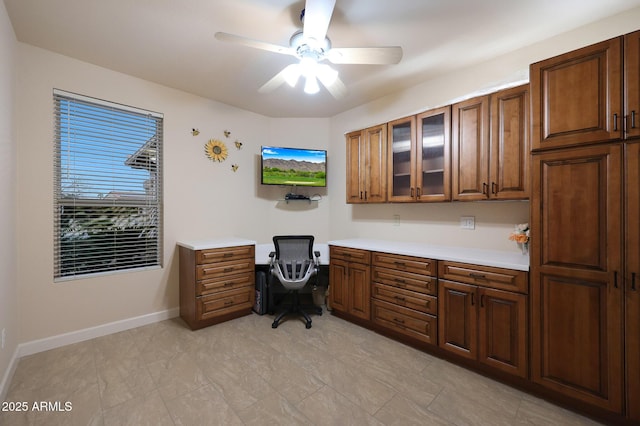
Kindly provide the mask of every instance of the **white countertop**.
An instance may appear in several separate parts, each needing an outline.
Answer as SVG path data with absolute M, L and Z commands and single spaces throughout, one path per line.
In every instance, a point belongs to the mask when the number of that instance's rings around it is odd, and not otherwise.
M 412 256 L 452 261 L 524 271 L 529 271 L 529 256 L 517 252 L 513 252 L 434 245 L 430 244 L 359 238 L 330 241 L 326 243 L 314 243 L 314 250 L 321 251 L 320 262 L 325 265 L 329 264 L 329 245 Z M 255 254 L 256 264 L 269 264 L 269 253 L 274 250 L 273 243 L 259 244 L 252 240 L 234 237 L 221 237 L 212 239 L 178 241 L 177 245 L 195 250 L 222 248 L 245 245 L 256 245 Z
M 234 237 L 219 237 L 217 238 L 198 240 L 177 241 L 177 245 L 193 250 L 200 250 L 231 247 L 246 245 L 255 245 L 256 241 Z
M 259 265 L 261 264 L 266 265 L 270 263 L 269 253 L 275 251 L 274 243 L 267 243 L 265 244 L 260 244 L 256 245 L 255 254 L 256 259 L 255 263 Z M 321 265 L 329 265 L 329 249 L 327 243 L 318 243 L 314 242 L 313 249 L 315 251 L 319 251 L 321 255 L 319 259 Z
M 479 265 L 504 268 L 523 271 L 529 271 L 529 256 L 514 252 L 445 246 L 420 243 L 416 243 L 360 238 L 329 241 L 328 245 L 405 255 L 442 260 L 454 261 Z

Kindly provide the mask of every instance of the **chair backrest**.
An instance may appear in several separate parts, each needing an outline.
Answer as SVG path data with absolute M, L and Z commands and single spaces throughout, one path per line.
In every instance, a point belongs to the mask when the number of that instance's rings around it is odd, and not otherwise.
M 276 253 L 276 259 L 282 261 L 296 261 L 300 262 L 313 259 L 313 248 L 314 236 L 310 235 L 287 235 L 283 236 L 274 236 L 273 241 Z
M 275 248 L 275 258 L 272 264 L 272 274 L 276 275 L 280 281 L 286 288 L 293 289 L 298 289 L 302 287 L 316 271 L 315 270 L 316 265 L 313 260 L 313 245 L 314 237 L 310 235 L 289 235 L 285 236 L 274 236 L 273 240 Z

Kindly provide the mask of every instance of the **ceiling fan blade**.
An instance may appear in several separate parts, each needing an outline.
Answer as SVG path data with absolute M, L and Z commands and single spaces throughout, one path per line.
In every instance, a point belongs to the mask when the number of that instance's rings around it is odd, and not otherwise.
M 399 63 L 403 55 L 402 47 L 396 46 L 391 46 L 389 47 L 348 48 L 331 48 L 326 56 L 329 61 L 335 64 L 395 64 Z
M 263 86 L 259 88 L 258 92 L 263 93 L 269 93 L 276 89 L 286 82 L 287 82 L 288 77 L 297 73 L 296 68 L 300 66 L 297 64 L 291 64 L 286 67 L 263 85 Z M 295 79 L 297 82 L 297 77 Z
M 319 42 L 324 41 L 335 5 L 336 0 L 306 0 L 306 3 L 304 11 L 304 16 L 303 35 L 305 39 L 312 38 Z
M 324 85 L 328 92 L 336 99 L 341 99 L 345 97 L 347 93 L 347 88 L 339 77 L 336 77 L 335 81 L 330 84 L 325 83 L 322 78 L 319 78 L 320 82 Z
M 223 32 L 215 32 L 215 38 L 220 41 L 238 44 L 245 46 L 282 54 L 286 54 L 295 56 L 295 51 L 289 47 L 281 46 L 248 38 Z

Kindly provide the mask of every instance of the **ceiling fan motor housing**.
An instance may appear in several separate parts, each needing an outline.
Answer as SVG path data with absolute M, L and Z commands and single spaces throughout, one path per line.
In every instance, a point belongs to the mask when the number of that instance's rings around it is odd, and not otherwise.
M 326 36 L 323 41 L 318 41 L 312 38 L 304 38 L 303 31 L 299 30 L 292 35 L 290 39 L 290 47 L 295 50 L 297 57 L 301 59 L 305 57 L 309 58 L 313 58 L 317 61 L 322 60 L 324 56 L 331 48 L 331 40 Z

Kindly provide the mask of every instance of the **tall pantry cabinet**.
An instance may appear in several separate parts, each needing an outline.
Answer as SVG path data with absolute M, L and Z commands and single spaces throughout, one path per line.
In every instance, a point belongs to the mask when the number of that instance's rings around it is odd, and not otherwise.
M 637 129 L 640 106 L 639 31 L 546 60 L 531 65 L 532 133 L 533 160 L 532 165 L 531 232 L 531 378 L 535 383 L 580 402 L 640 421 L 640 290 L 638 277 L 640 273 L 640 171 L 640 134 Z

